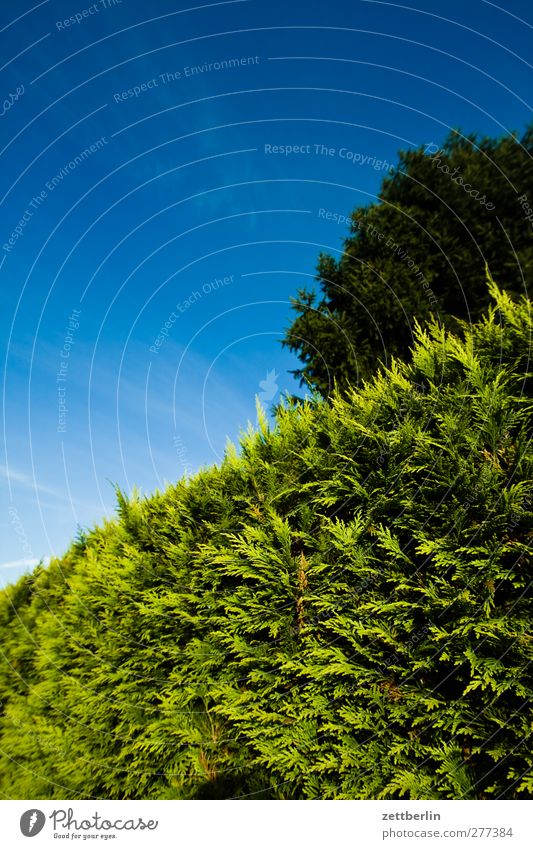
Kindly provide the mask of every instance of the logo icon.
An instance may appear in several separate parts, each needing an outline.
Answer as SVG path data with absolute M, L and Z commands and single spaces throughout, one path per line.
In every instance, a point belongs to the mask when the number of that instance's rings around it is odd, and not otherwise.
M 278 390 L 277 379 L 279 376 L 274 369 L 267 371 L 265 380 L 260 381 L 259 385 L 262 391 L 259 395 L 260 401 L 272 401 Z
M 37 809 L 30 809 L 23 813 L 20 819 L 20 828 L 23 835 L 27 837 L 32 837 L 40 833 L 44 826 L 46 821 L 45 813 Z

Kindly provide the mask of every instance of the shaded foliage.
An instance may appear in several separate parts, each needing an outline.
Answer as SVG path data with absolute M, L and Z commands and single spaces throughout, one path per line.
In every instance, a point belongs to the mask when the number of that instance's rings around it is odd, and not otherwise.
M 292 303 L 297 314 L 283 341 L 303 361 L 296 373 L 305 383 L 327 396 L 335 386 L 352 386 L 375 372 L 380 361 L 389 364 L 391 355 L 404 356 L 413 342 L 414 318 L 423 324 L 433 315 L 451 329 L 458 329 L 452 317 L 475 321 L 489 304 L 483 281 L 486 263 L 494 279 L 504 280 L 508 291 L 523 294 L 530 291 L 533 278 L 533 128 L 520 138 L 508 136 L 501 139 L 481 138 L 452 133 L 439 151 L 436 144 L 400 153 L 398 166 L 383 182 L 377 203 L 354 210 L 352 224 L 340 258 L 321 254 L 318 266 L 318 291 L 301 289 Z

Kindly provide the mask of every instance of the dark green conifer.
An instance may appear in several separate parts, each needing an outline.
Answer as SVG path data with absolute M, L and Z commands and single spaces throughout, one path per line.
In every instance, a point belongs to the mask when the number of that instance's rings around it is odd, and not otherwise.
M 440 150 L 435 142 L 415 150 L 400 152 L 398 166 L 383 182 L 377 202 L 353 211 L 351 231 L 340 256 L 320 255 L 316 290 L 300 290 L 294 301 L 296 315 L 283 341 L 303 362 L 297 374 L 305 384 L 328 396 L 335 386 L 352 386 L 375 372 L 380 362 L 389 364 L 391 355 L 406 355 L 413 342 L 416 320 L 423 325 L 433 315 L 451 329 L 458 329 L 453 317 L 475 322 L 488 306 L 487 290 L 483 282 L 486 263 L 494 279 L 505 281 L 506 290 L 520 294 L 530 292 L 533 282 L 533 127 L 521 137 L 483 138 L 452 133 Z

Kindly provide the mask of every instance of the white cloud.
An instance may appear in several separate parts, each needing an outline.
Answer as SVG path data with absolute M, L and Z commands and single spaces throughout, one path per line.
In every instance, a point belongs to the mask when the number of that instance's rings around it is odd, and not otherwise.
M 28 558 L 4 563 L 0 563 L 0 570 L 7 569 L 14 569 L 33 568 L 39 564 L 40 560 L 33 558 Z
M 60 498 L 65 500 L 65 495 L 45 485 L 38 483 L 32 478 L 24 473 L 20 472 L 13 468 L 5 465 L 0 465 L 0 476 L 13 485 L 32 490 L 32 491 L 50 495 L 56 498 Z

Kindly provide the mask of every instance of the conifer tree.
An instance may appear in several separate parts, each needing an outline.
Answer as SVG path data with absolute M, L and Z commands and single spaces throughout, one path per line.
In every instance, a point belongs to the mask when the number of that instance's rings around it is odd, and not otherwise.
M 334 386 L 344 387 L 354 385 L 375 372 L 380 362 L 389 363 L 391 355 L 405 355 L 412 344 L 416 320 L 423 325 L 433 314 L 446 326 L 456 328 L 453 317 L 475 321 L 489 304 L 483 280 L 486 263 L 495 279 L 504 281 L 508 291 L 520 294 L 530 291 L 533 280 L 533 127 L 521 137 L 483 138 L 454 131 L 440 148 L 435 142 L 400 154 L 397 168 L 384 179 L 377 202 L 353 211 L 351 227 L 340 257 L 322 254 L 318 262 L 318 287 L 299 291 L 293 303 L 296 314 L 283 343 L 298 355 L 303 365 L 295 373 L 309 386 L 328 396 Z

